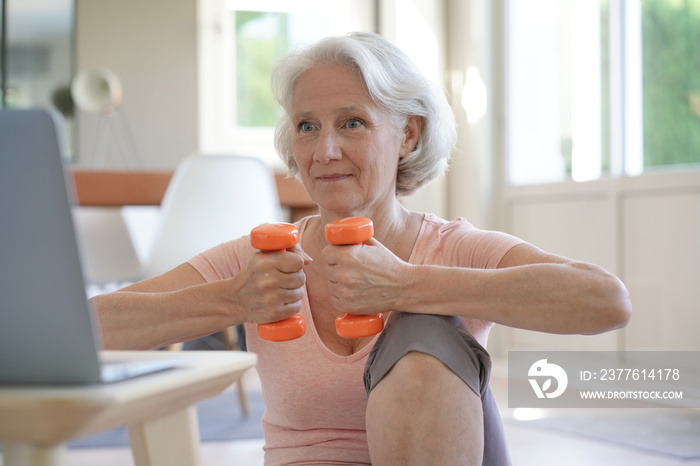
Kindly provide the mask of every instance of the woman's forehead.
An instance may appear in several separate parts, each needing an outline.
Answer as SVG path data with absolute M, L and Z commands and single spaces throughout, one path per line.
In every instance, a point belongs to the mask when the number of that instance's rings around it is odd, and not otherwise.
M 369 106 L 376 106 L 373 100 L 367 91 L 361 76 L 346 67 L 338 65 L 323 65 L 311 69 L 303 74 L 296 83 L 292 96 L 293 114 L 309 112 L 318 107 L 334 106 L 340 108 L 348 109 L 352 107 L 363 108 Z
M 362 76 L 353 70 L 341 65 L 318 65 L 301 74 L 293 90 L 294 97 L 301 92 L 312 90 L 320 91 L 328 89 L 336 90 L 345 89 L 352 91 L 364 91 L 366 94 L 366 88 Z

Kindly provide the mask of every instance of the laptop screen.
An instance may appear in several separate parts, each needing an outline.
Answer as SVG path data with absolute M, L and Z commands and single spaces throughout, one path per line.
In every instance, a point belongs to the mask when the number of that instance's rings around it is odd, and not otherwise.
M 99 381 L 99 365 L 95 335 L 86 296 L 65 176 L 59 146 L 56 122 L 51 114 L 42 110 L 0 110 L 0 383 L 90 383 Z

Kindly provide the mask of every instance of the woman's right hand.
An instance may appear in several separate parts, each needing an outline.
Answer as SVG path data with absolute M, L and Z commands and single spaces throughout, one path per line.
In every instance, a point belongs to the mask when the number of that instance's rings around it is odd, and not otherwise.
M 288 250 L 272 252 L 256 252 L 245 268 L 235 277 L 228 280 L 227 293 L 232 301 L 243 309 L 245 321 L 257 324 L 280 321 L 300 312 L 306 278 L 303 267 L 313 260 L 297 245 Z
M 192 265 L 185 263 L 164 274 L 138 282 L 118 291 L 94 297 L 91 303 L 98 316 L 104 349 L 151 349 L 200 337 L 243 322 L 265 323 L 282 320 L 300 311 L 304 291 L 305 275 L 303 267 L 312 260 L 300 247 L 296 246 L 290 250 L 271 253 L 256 253 L 245 268 L 233 278 L 207 283 Z

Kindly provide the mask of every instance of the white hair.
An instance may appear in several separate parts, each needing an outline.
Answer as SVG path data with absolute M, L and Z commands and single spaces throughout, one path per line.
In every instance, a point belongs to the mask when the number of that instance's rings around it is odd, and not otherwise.
M 271 83 L 273 96 L 286 112 L 278 121 L 275 133 L 275 148 L 294 176 L 298 175 L 298 169 L 292 153 L 292 138 L 294 130 L 290 115 L 293 94 L 297 82 L 304 73 L 319 65 L 343 65 L 358 73 L 375 103 L 393 116 L 398 128 L 404 127 L 409 116 L 420 116 L 422 124 L 418 144 L 412 152 L 400 160 L 397 173 L 396 194 L 401 196 L 410 195 L 427 182 L 444 173 L 456 141 L 456 129 L 454 115 L 442 90 L 424 76 L 404 53 L 383 37 L 376 34 L 355 32 L 344 36 L 328 37 L 308 47 L 294 51 L 276 63 L 272 71 Z

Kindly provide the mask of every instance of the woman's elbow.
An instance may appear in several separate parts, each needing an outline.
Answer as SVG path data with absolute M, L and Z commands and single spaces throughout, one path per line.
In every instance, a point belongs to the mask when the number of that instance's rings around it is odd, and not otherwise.
M 627 289 L 620 279 L 612 275 L 608 276 L 608 282 L 606 289 L 603 313 L 605 323 L 603 331 L 609 331 L 623 328 L 630 322 L 632 315 L 632 305 L 630 296 Z

